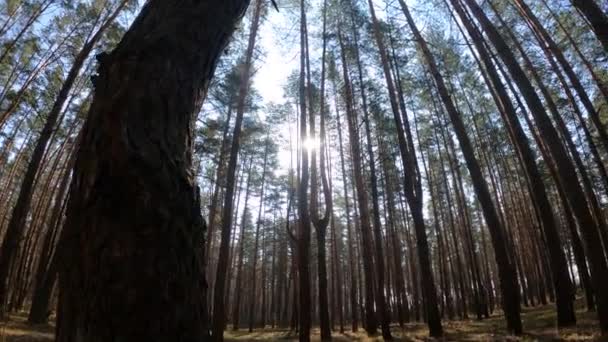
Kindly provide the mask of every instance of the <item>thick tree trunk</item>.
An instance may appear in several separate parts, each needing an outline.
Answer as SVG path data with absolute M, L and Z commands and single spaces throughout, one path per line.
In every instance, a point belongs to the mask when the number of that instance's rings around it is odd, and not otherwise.
M 206 338 L 208 324 L 204 302 L 206 286 L 202 257 L 205 227 L 200 211 L 200 196 L 191 173 L 191 153 L 194 119 L 200 108 L 220 55 L 249 1 L 205 1 L 180 3 L 152 0 L 146 3 L 137 19 L 113 52 L 99 56 L 100 64 L 93 101 L 85 127 L 81 146 L 77 157 L 67 210 L 66 234 L 58 251 L 64 253 L 60 270 L 60 291 L 57 342 L 85 341 L 158 340 L 200 341 Z

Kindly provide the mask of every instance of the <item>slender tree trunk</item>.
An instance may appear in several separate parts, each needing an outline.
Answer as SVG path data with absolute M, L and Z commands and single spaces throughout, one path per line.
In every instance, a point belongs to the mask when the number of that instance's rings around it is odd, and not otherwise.
M 329 186 L 326 170 L 325 147 L 325 119 L 326 114 L 325 105 L 325 66 L 327 35 L 327 1 L 323 1 L 323 20 L 321 70 L 320 109 L 320 129 L 319 148 L 310 150 L 311 158 L 311 185 L 310 212 L 311 220 L 315 228 L 317 240 L 318 284 L 319 298 L 319 313 L 321 336 L 321 341 L 326 341 L 331 340 L 331 329 L 327 291 L 328 284 L 327 283 L 326 239 L 327 231 L 331 218 L 332 212 L 332 195 Z M 320 173 L 324 196 L 325 208 L 323 217 L 319 217 L 318 196 L 317 153 L 319 153 L 320 165 Z M 310 139 L 315 139 L 315 116 L 312 110 L 309 110 Z M 312 103 L 310 96 L 310 73 L 309 76 L 309 103 Z
M 431 267 L 426 231 L 422 209 L 423 203 L 420 176 L 417 164 L 416 154 L 406 112 L 401 112 L 395 96 L 395 86 L 391 74 L 388 59 L 379 24 L 375 12 L 372 1 L 368 0 L 374 31 L 374 37 L 378 47 L 391 106 L 397 129 L 397 134 L 403 167 L 405 173 L 404 182 L 404 189 L 413 219 L 415 228 L 421 274 L 422 278 L 424 299 L 430 335 L 434 337 L 442 336 L 443 332 L 439 310 L 436 289 Z
M 608 280 L 608 268 L 601 243 L 599 231 L 605 227 L 602 223 L 598 225 L 589 209 L 589 203 L 577 179 L 576 170 L 570 161 L 555 129 L 531 83 L 518 63 L 513 54 L 497 30 L 474 0 L 464 0 L 467 4 L 497 50 L 499 56 L 503 61 L 520 90 L 532 114 L 535 118 L 537 127 L 556 165 L 562 184 L 569 195 L 568 199 L 583 234 L 591 267 L 591 277 L 596 291 L 598 312 L 602 332 L 608 333 L 608 295 L 599 290 Z
M 17 33 L 13 39 L 4 47 L 4 50 L 0 56 L 0 62 L 4 62 L 4 60 L 24 35 L 40 18 L 47 9 L 52 5 L 55 0 L 45 0 L 41 2 L 31 15 L 23 26 Z
M 340 46 L 340 52 L 342 64 L 343 77 L 345 84 L 345 98 L 350 146 L 354 174 L 354 178 L 358 202 L 362 249 L 362 253 L 365 282 L 365 329 L 370 336 L 376 335 L 377 329 L 377 322 L 374 310 L 374 283 L 372 247 L 372 234 L 370 224 L 368 201 L 368 196 L 364 180 L 361 159 L 361 150 L 357 128 L 356 115 L 353 108 L 352 89 L 349 74 L 347 68 L 346 53 L 341 33 L 339 30 L 338 35 Z
M 309 170 L 309 151 L 301 144 L 300 152 L 301 158 L 301 174 L 298 186 L 298 230 L 296 247 L 297 253 L 297 260 L 299 283 L 298 295 L 299 301 L 299 338 L 300 342 L 306 342 L 310 340 L 311 318 L 311 305 L 310 268 L 309 264 L 311 232 L 311 225 L 308 202 Z M 311 92 L 310 87 L 306 87 L 307 40 L 308 35 L 306 17 L 306 4 L 304 0 L 301 0 L 300 5 L 300 73 L 299 88 L 300 122 L 300 138 L 303 143 L 308 137 L 307 126 L 306 122 L 307 110 L 312 110 L 312 108 L 307 108 L 307 99 L 310 100 L 311 96 L 306 97 L 306 91 Z
M 555 13 L 550 7 L 547 2 L 547 0 L 541 0 L 566 37 L 570 43 L 585 66 L 588 70 L 597 86 L 603 96 L 605 101 L 608 103 L 608 87 L 605 81 L 601 80 L 590 61 L 580 49 L 579 44 L 575 41 L 570 33 L 569 29 L 567 29 L 559 18 Z
M 38 262 L 35 285 L 32 300 L 31 307 L 28 318 L 28 322 L 32 324 L 37 324 L 46 323 L 48 319 L 48 311 L 51 292 L 57 277 L 56 252 L 52 255 L 52 247 L 56 242 L 57 233 L 60 229 L 61 225 L 61 215 L 64 211 L 65 207 L 65 195 L 67 191 L 72 170 L 76 155 L 76 150 L 75 148 L 66 165 L 66 171 L 65 171 L 55 197 L 55 204 L 48 222 L 48 228 Z M 78 141 L 81 139 L 79 135 Z
M 256 279 L 257 271 L 256 271 L 259 242 L 260 228 L 262 224 L 262 212 L 264 201 L 265 182 L 267 169 L 268 155 L 270 143 L 270 138 L 268 135 L 266 138 L 263 161 L 262 174 L 260 197 L 260 202 L 257 220 L 256 223 L 255 237 L 254 250 L 252 264 L 251 284 L 252 288 L 250 301 L 249 314 L 249 332 L 253 331 L 255 316 L 255 303 L 257 299 Z
M 578 77 L 557 45 L 543 27 L 527 5 L 521 0 L 516 0 L 517 5 L 521 14 L 526 20 L 529 26 L 536 36 L 545 53 L 547 59 L 553 71 L 559 80 L 584 133 L 595 164 L 600 175 L 605 191 L 608 191 L 608 173 L 603 163 L 595 142 L 590 132 L 583 114 L 573 93 L 563 74 L 565 73 L 585 108 L 595 126 L 604 149 L 608 151 L 608 134 L 600 119 L 599 115 L 582 85 Z M 556 59 L 564 71 L 563 73 L 555 61 Z
M 48 115 L 43 128 L 37 141 L 20 188 L 20 192 L 9 222 L 7 230 L 0 249 L 0 316 L 4 315 L 4 308 L 6 300 L 9 266 L 14 258 L 18 243 L 22 235 L 33 194 L 35 179 L 41 165 L 48 143 L 52 136 L 60 114 L 72 88 L 87 58 L 95 46 L 103 36 L 104 32 L 112 23 L 126 4 L 127 0 L 123 0 L 106 21 L 89 40 L 85 43 L 75 59 Z
M 348 258 L 350 277 L 350 296 L 351 316 L 352 332 L 358 332 L 357 296 L 357 284 L 355 275 L 355 271 L 354 240 L 352 236 L 352 226 L 350 214 L 350 203 L 349 198 L 345 163 L 340 114 L 338 109 L 337 100 L 336 103 L 336 114 L 339 143 L 339 150 L 341 165 L 343 188 L 343 193 L 345 204 L 345 213 L 347 225 Z M 334 89 L 336 88 L 335 81 L 334 83 Z
M 245 62 L 242 71 L 236 110 L 236 114 L 226 178 L 226 189 L 222 214 L 222 226 L 218 260 L 214 293 L 213 310 L 212 335 L 214 341 L 223 341 L 223 332 L 225 325 L 226 315 L 224 297 L 226 289 L 226 279 L 228 267 L 228 261 L 230 237 L 231 233 L 233 202 L 235 183 L 236 168 L 240 146 L 240 135 L 245 109 L 245 104 L 248 92 L 249 82 L 253 61 L 253 52 L 255 47 L 262 7 L 262 0 L 256 0 L 250 29 L 247 49 L 245 55 Z
M 235 285 L 235 299 L 233 305 L 232 321 L 233 323 L 233 330 L 238 330 L 240 325 L 240 317 L 242 292 L 242 284 L 243 272 L 242 270 L 243 266 L 245 237 L 246 215 L 248 210 L 248 205 L 252 175 L 252 170 L 253 156 L 251 156 L 249 161 L 247 183 L 246 182 L 244 207 L 240 227 L 238 251 L 238 256 Z
M 390 329 L 390 315 L 387 306 L 384 290 L 385 285 L 384 268 L 384 256 L 382 252 L 382 240 L 380 216 L 377 173 L 375 162 L 375 154 L 373 150 L 370 123 L 370 117 L 367 105 L 367 99 L 363 77 L 362 67 L 358 49 L 358 34 L 354 29 L 355 41 L 355 51 L 357 63 L 359 82 L 363 107 L 366 143 L 370 182 L 372 206 L 372 225 L 373 229 L 375 246 L 376 296 L 375 296 L 381 321 L 382 333 L 385 340 L 392 340 Z
M 230 121 L 232 116 L 232 106 L 230 106 L 226 119 L 222 135 L 222 142 L 220 148 L 220 155 L 218 161 L 215 179 L 215 188 L 210 203 L 209 209 L 207 237 L 206 242 L 208 246 L 205 251 L 210 254 L 213 247 L 213 233 L 215 225 L 218 206 L 220 199 L 221 188 L 225 186 L 225 161 L 228 150 L 229 136 Z
M 600 6 L 596 4 L 595 0 L 571 0 L 573 6 L 575 6 L 587 20 L 598 39 L 601 43 L 607 54 L 608 52 L 608 18 Z
M 478 162 L 475 158 L 474 152 L 463 122 L 451 99 L 433 56 L 417 28 L 404 1 L 400 0 L 401 6 L 410 27 L 421 49 L 437 87 L 440 96 L 448 113 L 463 152 L 472 180 L 474 188 L 484 213 L 485 218 L 491 233 L 497 262 L 499 269 L 501 287 L 503 295 L 503 308 L 507 321 L 507 327 L 510 332 L 520 335 L 522 330 L 519 305 L 519 295 L 516 290 L 516 275 L 513 266 L 509 260 L 508 254 L 504 240 L 504 231 L 487 185 L 485 181 Z
M 573 326 L 576 322 L 574 310 L 572 283 L 568 274 L 567 263 L 549 199 L 530 144 L 518 119 L 517 114 L 488 52 L 483 44 L 483 38 L 474 26 L 458 0 L 451 0 L 454 8 L 460 17 L 474 44 L 484 67 L 487 85 L 490 89 L 500 113 L 506 124 L 511 141 L 515 146 L 530 186 L 530 194 L 538 210 L 542 232 L 545 238 L 551 261 L 551 267 L 553 283 L 557 295 L 558 327 Z

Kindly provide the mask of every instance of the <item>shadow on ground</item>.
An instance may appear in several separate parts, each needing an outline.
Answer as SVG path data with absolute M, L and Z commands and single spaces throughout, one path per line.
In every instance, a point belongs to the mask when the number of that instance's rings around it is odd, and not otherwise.
M 576 327 L 558 330 L 555 325 L 556 315 L 554 305 L 550 305 L 522 309 L 522 317 L 525 334 L 519 337 L 510 336 L 506 334 L 506 327 L 502 315 L 496 315 L 488 319 L 480 321 L 474 320 L 465 320 L 444 322 L 445 338 L 438 340 L 429 338 L 426 326 L 421 323 L 410 323 L 401 328 L 397 325 L 392 326 L 392 331 L 396 341 L 412 342 L 425 341 L 501 341 L 541 342 L 566 341 L 588 341 L 599 342 L 608 341 L 607 337 L 601 338 L 598 333 L 599 330 L 595 314 L 584 309 L 582 299 L 576 302 L 578 323 Z M 0 323 L 0 342 L 49 342 L 54 340 L 54 324 L 31 326 L 26 323 L 26 313 L 11 315 L 10 321 Z M 230 329 L 225 332 L 225 341 L 230 342 L 253 341 L 297 341 L 298 337 L 296 333 L 287 329 L 267 329 L 255 329 L 251 334 L 244 330 L 234 331 Z M 346 330 L 344 334 L 334 331 L 332 336 L 334 341 L 382 341 L 382 336 L 368 337 L 361 328 L 356 334 Z M 320 341 L 319 329 L 315 327 L 312 331 L 311 337 L 312 341 Z
M 608 342 L 608 338 L 599 336 L 599 329 L 594 312 L 587 312 L 584 308 L 582 299 L 576 302 L 578 323 L 576 327 L 558 330 L 555 324 L 556 314 L 554 305 L 548 305 L 522 309 L 522 318 L 525 334 L 518 337 L 506 335 L 506 326 L 503 315 L 496 315 L 481 321 L 475 320 L 443 321 L 445 336 L 441 339 L 433 339 L 428 337 L 428 331 L 425 324 L 420 323 L 407 323 L 403 329 L 396 325 L 391 328 L 395 341 L 461 341 L 465 342 L 498 341 L 516 341 L 527 342 L 538 341 L 542 342 L 565 341 L 579 341 Z M 226 341 L 234 342 L 239 341 L 297 341 L 297 334 L 293 331 L 277 329 L 262 329 L 249 334 L 246 330 L 234 331 L 230 330 L 225 333 Z M 358 333 L 346 332 L 344 334 L 334 331 L 332 336 L 334 341 L 382 341 L 382 337 L 368 337 L 361 328 Z M 312 341 L 320 341 L 319 330 L 314 328 L 312 335 Z

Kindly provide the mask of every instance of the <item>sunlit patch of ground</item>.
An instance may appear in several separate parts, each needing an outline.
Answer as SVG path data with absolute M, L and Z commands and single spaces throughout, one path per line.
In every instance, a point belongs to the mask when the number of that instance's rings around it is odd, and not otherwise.
M 441 341 L 519 341 L 523 342 L 542 341 L 592 341 L 597 342 L 608 341 L 606 337 L 600 338 L 595 313 L 587 311 L 582 307 L 583 303 L 580 299 L 577 303 L 577 318 L 578 322 L 576 327 L 558 330 L 555 325 L 556 315 L 554 305 L 550 305 L 532 308 L 523 308 L 522 317 L 525 334 L 520 337 L 509 336 L 505 333 L 506 327 L 503 316 L 497 315 L 483 321 L 469 320 L 443 322 L 445 336 Z M 249 333 L 245 329 L 238 331 L 227 330 L 225 333 L 226 341 L 297 341 L 297 333 L 288 330 L 272 329 L 262 329 Z M 426 325 L 419 323 L 409 323 L 402 329 L 397 325 L 392 326 L 392 331 L 395 341 L 434 341 L 428 337 Z M 334 341 L 382 341 L 381 336 L 368 337 L 361 328 L 357 334 L 346 330 L 344 334 L 334 331 L 332 335 Z M 313 328 L 312 335 L 312 341 L 320 341 L 319 330 Z
M 27 313 L 19 313 L 21 314 L 11 315 L 10 320 L 5 322 L 0 322 L 0 342 L 45 342 L 54 341 L 54 325 L 50 324 L 38 325 L 27 325 Z
M 473 320 L 453 321 L 443 321 L 445 336 L 441 341 L 510 341 L 526 342 L 539 341 L 590 341 L 599 342 L 608 341 L 608 338 L 601 338 L 595 314 L 584 309 L 581 299 L 577 303 L 577 315 L 578 323 L 576 327 L 558 330 L 555 326 L 555 309 L 553 305 L 531 308 L 524 308 L 522 314 L 525 333 L 521 338 L 505 335 L 505 328 L 504 317 L 497 315 L 482 321 Z M 9 322 L 0 322 L 0 342 L 48 342 L 53 341 L 54 325 L 29 326 L 26 322 L 26 314 L 13 315 Z M 297 341 L 297 333 L 284 329 L 259 329 L 249 334 L 246 329 L 234 331 L 230 327 L 225 333 L 225 340 L 230 342 L 251 341 Z M 396 341 L 434 341 L 429 339 L 426 325 L 419 323 L 409 323 L 402 330 L 397 324 L 391 328 Z M 346 330 L 344 334 L 334 331 L 332 335 L 334 341 L 382 341 L 381 336 L 368 337 L 361 328 L 357 334 Z M 312 341 L 320 341 L 319 329 L 315 327 L 312 331 Z

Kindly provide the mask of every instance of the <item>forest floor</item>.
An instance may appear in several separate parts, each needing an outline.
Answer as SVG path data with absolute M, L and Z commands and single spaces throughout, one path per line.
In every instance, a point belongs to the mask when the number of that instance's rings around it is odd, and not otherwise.
M 522 308 L 522 318 L 525 334 L 519 337 L 505 335 L 506 326 L 503 315 L 496 315 L 481 321 L 475 320 L 447 321 L 443 322 L 445 337 L 439 340 L 429 338 L 426 325 L 421 323 L 408 323 L 403 330 L 397 325 L 392 325 L 392 333 L 395 341 L 513 341 L 583 341 L 608 342 L 608 337 L 599 337 L 599 329 L 595 312 L 586 312 L 582 299 L 576 302 L 577 312 L 577 327 L 558 330 L 555 325 L 556 319 L 555 305 L 538 306 L 533 308 Z M 225 334 L 225 340 L 230 342 L 241 341 L 297 341 L 297 335 L 294 331 L 263 329 L 248 333 L 246 329 L 238 331 L 227 330 Z M 353 333 L 349 330 L 350 326 L 345 326 L 345 333 L 341 334 L 336 331 L 332 332 L 333 341 L 383 341 L 382 337 L 368 337 L 362 328 L 358 333 Z M 312 341 L 320 341 L 320 331 L 316 327 L 312 332 Z
M 444 322 L 445 338 L 441 341 L 594 341 L 598 342 L 608 341 L 606 337 L 600 337 L 595 313 L 585 311 L 582 300 L 577 300 L 577 315 L 578 323 L 576 327 L 562 330 L 558 332 L 555 326 L 555 310 L 553 305 L 540 306 L 532 308 L 522 308 L 522 315 L 525 334 L 520 337 L 509 336 L 505 334 L 505 324 L 502 315 L 496 315 L 488 319 L 480 321 L 475 320 L 449 321 Z M 12 316 L 9 322 L 0 322 L 0 342 L 48 342 L 53 341 L 54 331 L 54 324 L 30 326 L 26 322 L 26 313 Z M 252 341 L 297 341 L 297 334 L 288 330 L 272 329 L 255 330 L 249 334 L 245 329 L 238 331 L 227 330 L 225 334 L 225 340 L 229 342 Z M 396 341 L 433 341 L 428 336 L 428 331 L 425 325 L 420 323 L 409 323 L 402 330 L 397 324 L 392 327 L 393 335 Z M 367 337 L 363 330 L 359 329 L 358 334 L 347 331 L 343 334 L 333 331 L 333 341 L 382 341 L 381 337 Z M 312 332 L 312 341 L 319 341 L 319 329 L 315 328 Z

